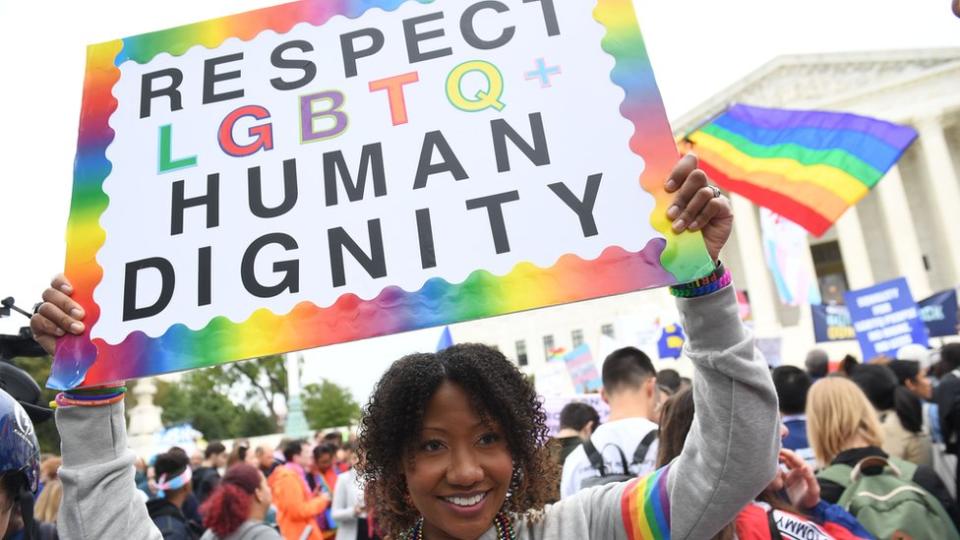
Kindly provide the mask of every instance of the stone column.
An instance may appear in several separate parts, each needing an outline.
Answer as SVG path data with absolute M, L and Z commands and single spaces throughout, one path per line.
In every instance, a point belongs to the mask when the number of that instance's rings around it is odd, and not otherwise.
M 957 229 L 957 221 L 960 216 L 960 173 L 955 169 L 940 118 L 936 117 L 925 117 L 916 122 L 915 126 L 919 133 L 919 142 L 926 165 L 927 177 L 924 185 L 933 204 L 937 234 L 946 235 L 946 248 L 945 259 L 951 264 L 951 270 L 948 274 L 951 283 L 960 282 L 960 244 L 954 236 Z
M 136 404 L 129 412 L 128 443 L 137 455 L 145 458 L 153 453 L 154 434 L 163 429 L 162 418 L 162 408 L 155 405 L 153 399 L 157 392 L 156 386 L 151 378 L 139 379 L 134 388 L 133 393 L 136 399 Z
M 868 252 L 858 211 L 855 206 L 848 209 L 835 224 L 849 288 L 854 290 L 870 286 L 875 283 Z
M 910 211 L 899 168 L 895 165 L 876 186 L 883 214 L 883 220 L 890 243 L 892 258 L 897 267 L 899 275 L 906 277 L 915 299 L 922 299 L 931 294 L 929 280 L 924 266 L 912 215 Z
M 773 291 L 773 285 L 765 262 L 758 222 L 753 204 L 748 200 L 734 193 L 729 193 L 735 216 L 736 237 L 745 275 L 747 282 L 746 287 L 749 297 L 755 328 L 758 335 L 770 334 L 778 328 L 779 324 Z

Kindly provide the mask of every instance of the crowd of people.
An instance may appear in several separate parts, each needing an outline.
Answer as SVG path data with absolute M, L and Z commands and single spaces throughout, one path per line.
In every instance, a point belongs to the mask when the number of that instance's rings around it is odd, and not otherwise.
M 827 354 L 820 349 L 809 352 L 804 368 L 786 365 L 770 370 L 780 411 L 781 471 L 767 487 L 713 538 L 957 538 L 960 514 L 956 498 L 957 453 L 955 448 L 960 430 L 960 344 L 949 344 L 936 351 L 911 345 L 898 351 L 897 359 L 878 358 L 864 365 L 849 355 L 831 368 Z M 694 392 L 679 381 L 674 370 L 657 373 L 648 357 L 641 351 L 627 347 L 608 356 L 603 367 L 603 394 L 611 409 L 609 420 L 600 426 L 598 412 L 586 403 L 572 402 L 560 412 L 560 431 L 553 440 L 558 465 L 565 471 L 559 488 L 563 498 L 593 486 L 665 467 L 680 455 L 696 415 Z M 636 398 L 631 416 L 623 412 L 623 401 L 617 398 L 628 387 Z M 654 405 L 654 383 L 659 389 L 660 402 Z M 608 434 L 620 432 L 628 436 L 618 440 Z
M 344 441 L 334 432 L 309 440 L 286 440 L 276 447 L 210 442 L 200 454 L 174 447 L 144 462 L 127 449 L 122 386 L 71 390 L 58 395 L 56 421 L 61 437 L 62 464 L 41 469 L 29 411 L 8 394 L 0 391 L 0 531 L 10 538 L 118 538 L 231 540 L 420 539 L 436 540 L 681 539 L 878 538 L 957 539 L 956 458 L 960 418 L 960 346 L 944 346 L 935 364 L 930 354 L 860 364 L 850 357 L 831 373 L 826 354 L 811 352 L 806 366 L 769 369 L 739 317 L 738 303 L 718 254 L 730 235 L 733 217 L 728 201 L 708 181 L 692 155 L 680 161 L 664 185 L 674 198 L 666 213 L 675 231 L 700 230 L 716 269 L 701 280 L 671 287 L 688 337 L 683 350 L 696 369 L 690 380 L 669 369 L 658 372 L 643 350 L 627 347 L 609 355 L 602 366 L 602 396 L 611 408 L 606 422 L 589 405 L 571 404 L 561 412 L 561 431 L 551 440 L 542 403 L 530 380 L 494 347 L 461 343 L 435 353 L 412 354 L 395 361 L 382 376 L 365 407 L 355 439 Z M 58 275 L 30 325 L 39 344 L 52 353 L 60 336 L 83 332 L 83 310 L 71 300 L 71 283 Z M 41 529 L 42 505 L 33 502 L 56 489 L 61 495 L 55 524 Z

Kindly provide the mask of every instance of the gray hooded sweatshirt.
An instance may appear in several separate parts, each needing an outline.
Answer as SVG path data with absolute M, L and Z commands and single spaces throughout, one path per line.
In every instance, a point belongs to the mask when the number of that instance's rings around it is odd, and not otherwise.
M 693 386 L 697 413 L 681 455 L 670 465 L 641 479 L 589 489 L 542 510 L 516 517 L 514 525 L 519 540 L 601 540 L 706 539 L 712 537 L 771 481 L 776 471 L 779 446 L 777 400 L 767 367 L 741 323 L 732 286 L 708 296 L 677 301 L 688 339 L 684 351 L 697 368 Z M 127 448 L 123 402 L 106 407 L 57 409 L 57 424 L 62 437 L 63 466 L 60 472 L 64 494 L 57 526 L 62 537 L 69 540 L 133 539 L 161 540 L 134 485 L 134 454 Z M 496 540 L 496 532 L 492 527 L 478 540 Z

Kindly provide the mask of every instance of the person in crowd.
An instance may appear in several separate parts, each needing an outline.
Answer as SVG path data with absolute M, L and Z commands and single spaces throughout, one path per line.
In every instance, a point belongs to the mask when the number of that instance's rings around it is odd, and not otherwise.
M 918 398 L 925 401 L 929 401 L 933 399 L 933 386 L 928 374 L 928 368 L 922 365 L 920 361 L 898 359 L 887 365 L 893 371 L 897 378 L 899 384 L 903 386 L 912 394 Z
M 545 508 L 555 474 L 546 445 L 545 414 L 533 386 L 516 365 L 495 349 L 477 344 L 459 344 L 435 353 L 413 354 L 396 361 L 381 378 L 361 418 L 359 471 L 381 527 L 390 537 L 437 539 L 517 538 L 591 538 L 617 540 L 640 538 L 709 538 L 719 530 L 775 476 L 779 446 L 776 398 L 767 368 L 739 318 L 736 296 L 721 265 L 698 289 L 695 283 L 674 288 L 678 306 L 686 336 L 685 353 L 696 367 L 695 397 L 704 406 L 691 434 L 691 442 L 671 465 L 640 479 L 594 487 Z M 676 193 L 667 215 L 676 230 L 701 229 L 714 262 L 729 235 L 732 219 L 729 204 L 698 170 L 695 156 L 684 157 L 667 182 L 667 192 Z
M 308 476 L 308 484 L 312 490 L 323 492 L 332 497 L 333 492 L 337 481 L 338 473 L 334 466 L 335 458 L 338 448 L 331 444 L 325 443 L 314 447 L 312 451 L 313 459 L 311 466 L 311 475 Z
M 263 522 L 271 505 L 271 491 L 263 474 L 255 467 L 246 463 L 240 462 L 228 468 L 219 485 L 211 494 L 201 508 L 204 517 L 203 526 L 207 529 L 200 540 L 282 540 L 280 534 Z
M 157 493 L 155 498 L 147 502 L 147 509 L 150 517 L 165 540 L 194 540 L 198 538 L 201 531 L 196 523 L 191 523 L 183 513 L 182 508 L 191 491 L 192 471 L 189 466 L 189 457 L 181 450 L 172 450 L 157 456 L 154 467 L 157 478 Z
M 355 467 L 358 461 L 356 451 L 353 443 L 344 443 L 343 449 L 352 467 L 342 474 L 338 480 L 334 492 L 331 509 L 331 515 L 336 524 L 336 540 L 370 540 L 375 537 L 368 522 L 363 488 L 358 481 L 357 473 Z
M 47 460 L 41 465 L 40 470 L 43 471 L 46 465 L 47 471 L 44 473 L 47 478 L 43 490 L 37 498 L 37 503 L 33 515 L 36 520 L 45 523 L 57 523 L 57 517 L 60 513 L 60 502 L 63 497 L 63 484 L 60 483 L 60 478 L 57 473 L 61 462 L 60 458 L 52 458 Z
M 892 458 L 881 448 L 883 444 L 883 429 L 873 405 L 857 384 L 842 377 L 832 377 L 815 382 L 808 393 L 806 410 L 808 437 L 819 463 L 824 467 L 842 465 L 852 468 L 861 465 L 861 473 L 866 476 L 892 473 L 883 464 L 883 460 L 903 470 L 904 481 L 911 481 L 937 500 L 955 528 L 960 512 L 941 481 L 932 469 L 923 465 L 915 465 Z M 831 503 L 838 503 L 845 490 L 844 485 L 824 476 L 827 472 L 822 470 L 818 478 L 821 489 L 821 497 Z M 846 479 L 850 476 L 849 469 L 838 469 Z M 913 474 L 906 474 L 907 469 L 913 470 Z
M 932 445 L 929 433 L 924 433 L 922 407 L 920 400 L 904 387 L 899 385 L 894 371 L 886 365 L 866 364 L 855 371 L 850 380 L 857 384 L 877 411 L 883 432 L 883 450 L 888 454 L 917 464 L 929 466 L 932 464 Z
M 960 18 L 960 0 L 952 0 L 952 10 L 955 15 L 959 18 Z
M 873 539 L 854 517 L 841 508 L 821 500 L 819 486 L 812 468 L 801 456 L 784 448 L 780 453 L 782 467 L 775 478 L 757 498 L 742 509 L 735 520 L 714 536 L 714 540 L 770 540 L 784 538 L 808 538 L 820 540 L 845 539 Z M 658 467 L 664 467 L 681 454 L 695 416 L 696 405 L 692 391 L 683 390 L 664 404 L 660 429 L 661 439 L 658 454 Z M 788 430 L 786 425 L 781 425 L 781 435 L 786 437 Z M 805 376 L 803 370 L 795 368 Z
M 670 396 L 674 395 L 680 391 L 682 383 L 682 379 L 677 371 L 673 369 L 663 369 L 658 372 L 656 377 L 657 385 L 665 391 Z
M 609 474 L 623 475 L 628 473 L 635 476 L 653 472 L 655 464 L 657 426 L 651 419 L 655 414 L 657 399 L 656 371 L 650 358 L 636 347 L 626 347 L 613 352 L 605 359 L 602 369 L 602 397 L 610 407 L 610 414 L 606 423 L 597 427 L 589 439 L 572 451 L 563 464 L 561 479 L 561 499 L 572 496 L 582 489 L 602 480 L 591 480 Z
M 153 497 L 154 494 L 152 490 L 151 483 L 152 474 L 146 461 L 141 457 L 137 456 L 134 463 L 135 471 L 135 483 L 138 489 L 143 493 L 145 501 Z
M 249 440 L 244 439 L 240 439 L 234 442 L 233 447 L 227 459 L 225 467 L 228 469 L 239 463 L 247 462 L 249 456 L 247 456 L 250 446 Z
M 54 501 L 57 490 L 56 471 L 58 458 L 47 456 L 42 460 L 36 436 L 35 426 L 50 419 L 54 411 L 45 406 L 39 385 L 26 371 L 10 363 L 0 362 L 0 538 L 7 540 L 56 540 L 58 528 L 51 522 L 37 519 L 38 508 L 48 517 L 50 512 L 43 508 L 37 497 L 47 493 L 48 500 Z M 46 486 L 41 492 L 41 482 L 47 482 Z
M 811 380 L 814 381 L 827 376 L 829 372 L 829 357 L 825 351 L 821 349 L 814 349 L 808 352 L 805 361 L 805 369 Z
M 600 422 L 599 414 L 591 405 L 581 402 L 572 402 L 565 405 L 559 415 L 559 431 L 550 441 L 551 453 L 558 469 L 562 468 L 565 461 L 572 451 L 581 445 L 583 441 L 588 440 Z M 555 495 L 550 502 L 554 502 L 560 499 L 560 485 L 559 478 L 556 484 Z
M 688 338 L 684 350 L 697 369 L 695 400 L 703 406 L 691 434 L 692 442 L 671 465 L 641 479 L 596 488 L 544 509 L 541 505 L 550 481 L 545 447 L 546 429 L 542 407 L 530 382 L 498 351 L 484 346 L 460 345 L 435 354 L 410 355 L 396 362 L 382 378 L 362 420 L 360 472 L 386 533 L 430 540 L 450 536 L 475 540 L 482 534 L 507 538 L 601 538 L 617 540 L 644 537 L 708 538 L 717 532 L 776 474 L 778 447 L 776 397 L 767 368 L 739 319 L 737 302 L 726 270 L 719 266 L 701 281 L 672 288 Z M 60 521 L 68 538 L 158 538 L 154 528 L 137 509 L 132 454 L 127 449 L 122 399 L 107 405 L 74 405 L 56 411 L 62 439 L 64 498 Z M 708 183 L 693 154 L 680 160 L 663 188 L 674 197 L 666 213 L 674 232 L 700 231 L 713 261 L 730 236 L 733 218 L 728 201 Z M 73 288 L 59 276 L 44 293 L 44 301 L 30 323 L 38 342 L 52 353 L 59 335 L 83 333 L 83 312 L 69 297 Z M 291 464 L 275 470 L 273 480 Z
M 857 358 L 847 353 L 840 362 L 834 375 L 848 378 L 859 369 L 860 365 L 861 365 Z
M 204 453 L 197 449 L 190 453 L 190 463 L 191 469 L 195 472 L 198 468 L 203 467 Z
M 255 454 L 257 461 L 257 466 L 263 475 L 268 479 L 277 466 L 282 464 L 283 462 L 275 457 L 273 448 L 269 445 L 265 444 L 260 444 L 255 450 Z
M 201 530 L 202 518 L 199 511 L 200 503 L 193 489 L 187 491 L 186 497 L 180 507 L 180 509 L 187 521 L 194 530 Z M 184 458 L 189 460 L 188 455 L 184 449 L 180 447 L 174 446 L 169 449 L 167 453 L 178 453 Z M 191 478 L 194 470 L 191 467 Z
M 343 450 L 344 443 L 342 431 L 335 430 L 327 433 L 323 436 L 319 444 L 329 445 L 334 447 L 336 450 L 334 458 L 334 468 L 338 475 L 350 469 L 351 466 Z
M 226 466 L 228 459 L 226 448 L 220 441 L 211 441 L 206 447 L 204 451 L 204 460 L 199 468 L 194 471 L 194 480 L 193 478 L 194 492 L 198 501 L 202 504 L 213 490 L 215 489 L 220 480 L 220 470 Z
M 268 480 L 277 512 L 277 520 L 281 534 L 287 540 L 323 540 L 323 536 L 317 517 L 323 518 L 330 504 L 329 496 L 310 489 L 307 482 L 308 470 L 311 466 L 311 456 L 308 445 L 302 440 L 294 440 L 287 443 L 283 451 L 286 463 L 277 467 Z
M 580 446 L 584 440 L 588 440 L 600 423 L 600 418 L 595 408 L 587 403 L 579 402 L 571 402 L 564 406 L 560 413 L 559 422 L 559 430 L 554 439 L 559 449 L 558 466 L 562 465 L 573 450 Z
M 308 485 L 312 492 L 323 494 L 332 499 L 339 473 L 335 465 L 336 456 L 340 449 L 331 443 L 324 443 L 314 447 L 312 451 L 313 459 L 310 472 L 307 476 Z M 316 520 L 322 530 L 324 538 L 334 538 L 336 525 L 332 517 L 330 507 Z
M 37 524 L 33 521 L 34 509 L 34 494 L 38 490 L 40 474 L 40 454 L 33 424 L 21 404 L 5 391 L 0 388 L 0 434 L 4 434 L 0 439 L 0 538 L 14 537 L 12 535 L 24 535 L 25 530 L 35 535 Z
M 811 385 L 811 379 L 805 371 L 795 366 L 779 366 L 773 370 L 772 377 L 777 393 L 782 422 L 788 431 L 782 442 L 783 447 L 795 452 L 810 465 L 815 464 L 815 457 L 807 439 L 805 410 L 807 394 Z
M 939 374 L 939 383 L 934 391 L 934 400 L 938 407 L 940 427 L 944 441 L 947 445 L 947 451 L 955 455 L 960 455 L 960 343 L 951 343 L 943 346 L 940 351 L 940 361 L 937 367 Z M 960 474 L 960 467 L 957 472 Z

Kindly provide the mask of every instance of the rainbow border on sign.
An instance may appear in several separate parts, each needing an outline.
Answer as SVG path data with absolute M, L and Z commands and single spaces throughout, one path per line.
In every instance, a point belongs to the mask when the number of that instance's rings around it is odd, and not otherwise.
M 74 298 L 85 309 L 87 330 L 83 335 L 60 339 L 48 387 L 61 389 L 95 385 L 155 374 L 191 369 L 235 360 L 355 340 L 690 281 L 709 273 L 713 269 L 699 233 L 673 234 L 665 214 L 669 197 L 662 185 L 678 157 L 631 0 L 598 0 L 593 17 L 608 30 L 601 47 L 616 59 L 610 79 L 626 92 L 620 113 L 634 124 L 635 132 L 628 143 L 631 150 L 646 159 L 646 168 L 639 182 L 657 201 L 650 223 L 664 238 L 655 238 L 637 254 L 612 246 L 591 262 L 566 254 L 548 269 L 522 262 L 502 277 L 483 270 L 474 271 L 463 283 L 452 284 L 438 278 L 428 280 L 418 292 L 387 286 L 376 298 L 366 301 L 347 293 L 327 308 L 304 301 L 282 316 L 262 308 L 238 324 L 221 315 L 196 332 L 179 323 L 155 339 L 136 331 L 115 346 L 88 336 L 101 313 L 92 296 L 104 273 L 95 258 L 107 235 L 98 222 L 109 201 L 101 186 L 112 168 L 105 154 L 115 135 L 108 123 L 118 103 L 111 92 L 120 75 L 119 65 L 128 60 L 146 64 L 160 52 L 178 56 L 197 45 L 215 49 L 228 37 L 248 41 L 267 29 L 282 34 L 301 22 L 319 26 L 337 14 L 355 19 L 371 7 L 392 11 L 408 0 L 305 0 L 91 46 L 88 51 L 70 217 L 67 232 L 66 274 L 75 286 Z

